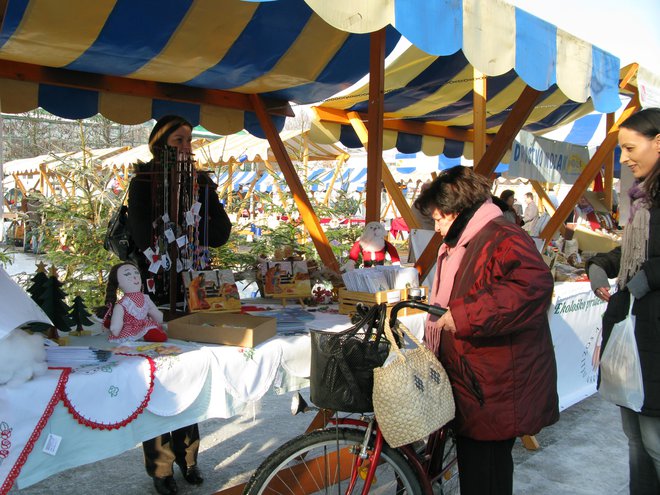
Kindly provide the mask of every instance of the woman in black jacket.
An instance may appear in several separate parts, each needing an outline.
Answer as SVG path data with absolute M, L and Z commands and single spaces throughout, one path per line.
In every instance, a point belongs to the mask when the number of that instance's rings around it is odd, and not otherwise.
M 167 270 L 162 267 L 155 273 L 148 270 L 154 258 L 149 259 L 143 254 L 149 248 L 162 254 L 170 244 L 166 231 L 170 229 L 176 238 L 186 234 L 187 240 L 180 250 L 187 252 L 189 261 L 194 261 L 196 269 L 206 269 L 208 262 L 205 247 L 219 247 L 227 242 L 231 229 L 231 223 L 218 198 L 215 185 L 205 173 L 192 171 L 178 178 L 177 198 L 171 198 L 168 181 L 171 177 L 163 162 L 167 161 L 169 167 L 182 158 L 189 159 L 191 154 L 192 125 L 181 117 L 170 115 L 158 120 L 150 135 L 149 146 L 154 158 L 147 163 L 139 165 L 129 187 L 128 204 L 128 218 L 131 235 L 138 251 L 134 256 L 147 287 L 155 289 L 155 301 L 162 303 L 168 300 Z M 154 479 L 155 488 L 159 494 L 172 495 L 178 491 L 173 475 L 173 462 L 179 466 L 186 482 L 196 485 L 204 482 L 197 466 L 197 457 L 200 439 L 198 425 L 194 424 L 143 442 L 146 472 Z M 194 206 L 195 202 L 201 203 L 193 229 L 189 228 L 186 215 Z M 179 209 L 179 219 L 168 219 L 168 203 L 178 199 Z M 196 175 L 196 186 L 192 175 Z
M 641 365 L 644 390 L 644 402 L 640 414 L 621 406 L 623 430 L 629 441 L 630 494 L 660 494 L 660 108 L 648 108 L 633 115 L 620 126 L 618 138 L 621 149 L 621 163 L 629 167 L 636 180 L 629 193 L 631 200 L 630 219 L 624 230 L 622 246 L 607 253 L 596 255 L 588 262 L 588 271 L 592 286 L 597 296 L 608 303 L 603 319 L 603 350 L 606 345 L 614 324 L 626 318 L 632 300 L 632 313 L 636 316 L 635 334 Z M 608 279 L 617 277 L 618 290 L 610 295 Z

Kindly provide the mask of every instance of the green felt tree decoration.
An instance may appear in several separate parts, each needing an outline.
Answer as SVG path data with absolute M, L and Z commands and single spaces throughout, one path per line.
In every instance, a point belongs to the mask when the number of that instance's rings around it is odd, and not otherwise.
M 57 271 L 54 266 L 51 266 L 48 279 L 44 284 L 42 293 L 39 297 L 38 303 L 57 329 L 64 332 L 69 332 L 71 328 L 72 322 L 68 315 L 71 309 L 65 302 L 66 293 L 61 288 L 63 284 L 57 279 Z
M 47 281 L 48 277 L 46 274 L 46 268 L 42 261 L 37 266 L 37 270 L 35 274 L 31 279 L 32 283 L 27 289 L 27 291 L 30 295 L 33 300 L 38 303 L 40 295 L 42 294 L 44 285 Z
M 83 332 L 83 326 L 88 326 L 93 325 L 94 322 L 89 319 L 91 315 L 87 309 L 81 296 L 77 295 L 73 300 L 73 304 L 69 313 L 69 317 L 71 320 L 72 324 L 76 326 L 76 332 Z

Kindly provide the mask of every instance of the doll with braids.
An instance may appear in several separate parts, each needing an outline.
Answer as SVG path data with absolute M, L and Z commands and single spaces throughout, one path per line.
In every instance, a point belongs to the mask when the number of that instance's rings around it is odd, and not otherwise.
M 107 311 L 103 323 L 104 328 L 110 332 L 108 339 L 112 342 L 120 343 L 142 339 L 149 342 L 163 342 L 167 340 L 167 336 L 162 327 L 163 315 L 148 296 L 141 291 L 142 284 L 139 270 L 132 262 L 123 262 L 113 266 L 109 273 L 105 300 Z M 123 291 L 123 297 L 117 301 L 117 289 Z

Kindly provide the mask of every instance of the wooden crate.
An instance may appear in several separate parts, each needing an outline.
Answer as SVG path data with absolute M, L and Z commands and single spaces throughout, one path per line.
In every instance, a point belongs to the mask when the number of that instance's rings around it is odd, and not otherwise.
M 408 289 L 396 289 L 371 293 L 351 291 L 343 288 L 339 290 L 339 313 L 344 314 L 351 315 L 355 313 L 357 303 L 362 303 L 370 306 L 375 304 L 386 303 L 388 310 L 397 303 L 408 298 Z M 399 314 L 403 316 L 421 312 L 419 310 L 408 308 L 404 308 Z M 428 297 L 428 288 L 424 287 L 426 296 Z

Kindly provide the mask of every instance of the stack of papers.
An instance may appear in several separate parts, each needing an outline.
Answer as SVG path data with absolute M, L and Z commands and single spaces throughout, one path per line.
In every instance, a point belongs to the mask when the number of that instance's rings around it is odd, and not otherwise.
M 84 365 L 90 365 L 99 364 L 105 362 L 113 355 L 112 351 L 97 349 L 89 347 L 65 346 L 55 347 L 51 346 L 46 348 L 46 352 L 47 356 L 46 360 L 49 367 L 76 367 Z
M 298 308 L 284 308 L 282 309 L 266 311 L 250 312 L 251 315 L 276 318 L 276 326 L 278 334 L 289 334 L 307 331 L 306 330 L 306 322 L 314 320 L 314 316 L 302 309 Z
M 415 288 L 419 286 L 419 279 L 417 270 L 413 267 L 387 266 L 374 266 L 376 267 L 359 269 L 346 272 L 342 276 L 346 288 L 351 291 L 374 293 L 381 291 L 396 289 Z

